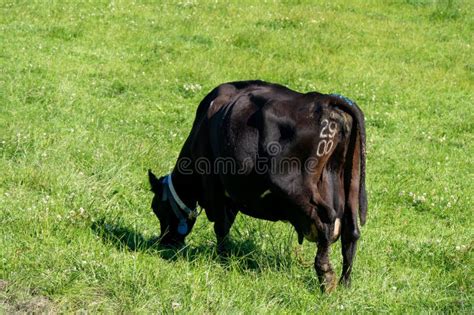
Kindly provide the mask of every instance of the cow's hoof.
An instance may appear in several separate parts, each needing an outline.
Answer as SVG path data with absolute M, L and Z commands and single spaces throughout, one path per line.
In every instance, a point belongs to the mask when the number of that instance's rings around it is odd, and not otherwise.
M 321 285 L 321 291 L 325 293 L 329 293 L 335 290 L 337 286 L 337 281 L 334 272 L 329 272 L 324 275 L 324 280 L 322 284 Z
M 349 288 L 351 285 L 351 279 L 347 277 L 341 277 L 339 281 L 339 284 L 345 286 L 343 287 Z

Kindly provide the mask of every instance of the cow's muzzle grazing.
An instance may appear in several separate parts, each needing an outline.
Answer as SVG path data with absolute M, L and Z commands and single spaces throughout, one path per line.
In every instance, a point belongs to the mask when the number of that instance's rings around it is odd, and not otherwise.
M 160 244 L 166 246 L 178 246 L 184 244 L 185 236 L 189 234 L 199 214 L 196 208 L 189 208 L 179 196 L 174 187 L 171 174 L 164 176 L 159 179 L 149 170 L 148 173 L 150 184 L 155 195 L 152 202 L 152 208 L 155 214 L 158 218 L 160 222 L 161 235 L 160 236 Z

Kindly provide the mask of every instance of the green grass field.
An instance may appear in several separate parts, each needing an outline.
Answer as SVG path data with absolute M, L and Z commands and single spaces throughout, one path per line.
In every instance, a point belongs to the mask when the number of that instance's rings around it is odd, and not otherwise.
M 232 2 L 203 1 L 137 2 L 20 1 L 0 0 L 0 309 L 7 313 L 37 311 L 67 312 L 72 311 L 143 313 L 327 313 L 336 311 L 354 313 L 474 312 L 473 136 L 474 122 L 474 2 L 433 0 Z M 170 172 L 193 121 L 195 109 L 206 93 L 222 82 L 257 78 L 284 84 L 296 90 L 344 94 L 359 103 L 366 115 L 368 142 L 368 174 L 369 212 L 367 225 L 363 228 L 351 289 L 339 288 L 332 295 L 321 294 L 312 264 L 316 245 L 306 242 L 300 248 L 293 228 L 285 224 L 260 221 L 240 215 L 231 232 L 233 256 L 223 260 L 216 254 L 213 227 L 202 215 L 182 251 L 160 250 L 155 243 L 160 227 L 152 211 L 146 171 L 150 167 L 157 175 Z M 338 274 L 341 268 L 340 244 L 333 246 L 332 259 Z

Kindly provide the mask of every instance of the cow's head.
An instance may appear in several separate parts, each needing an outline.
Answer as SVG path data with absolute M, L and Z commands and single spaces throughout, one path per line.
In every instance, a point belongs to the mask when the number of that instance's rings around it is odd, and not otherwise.
M 169 196 L 166 196 L 166 187 L 165 176 L 158 178 L 149 170 L 148 174 L 151 190 L 154 194 L 151 206 L 160 223 L 160 245 L 167 246 L 180 246 L 184 244 L 185 237 L 189 234 L 196 220 L 185 219 L 186 226 L 184 227 L 173 210 Z

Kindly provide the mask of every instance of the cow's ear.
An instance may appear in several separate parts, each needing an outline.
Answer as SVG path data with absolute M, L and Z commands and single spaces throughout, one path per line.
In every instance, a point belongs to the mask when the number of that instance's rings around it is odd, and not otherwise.
M 155 193 L 156 194 L 160 192 L 161 190 L 161 180 L 156 177 L 152 172 L 150 168 L 148 171 L 149 182 L 151 187 L 151 191 Z

